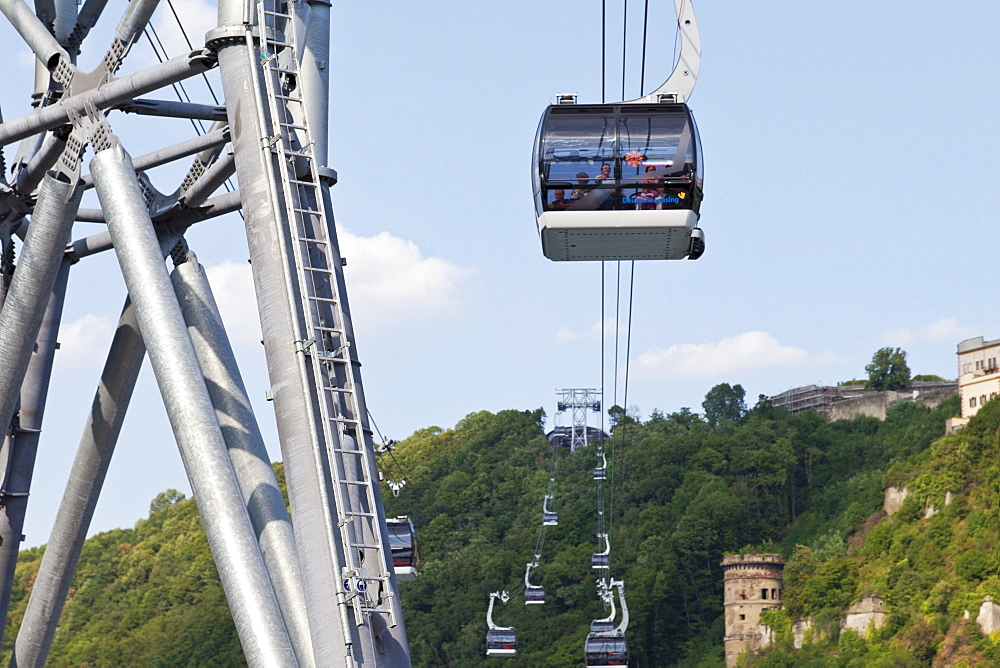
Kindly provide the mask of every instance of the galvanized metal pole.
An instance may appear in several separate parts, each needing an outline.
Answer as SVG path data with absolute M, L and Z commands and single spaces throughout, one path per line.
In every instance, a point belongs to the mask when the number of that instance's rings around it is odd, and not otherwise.
M 189 331 L 247 508 L 300 664 L 314 665 L 307 612 L 292 524 L 254 414 L 230 343 L 204 270 L 193 253 L 188 251 L 186 261 L 176 267 L 171 277 Z
M 47 394 L 67 285 L 70 262 L 64 260 L 59 267 L 56 280 L 52 290 L 20 392 L 20 407 L 18 423 L 4 443 L 7 457 L 6 473 L 2 483 L 0 519 L 0 619 L 6 619 L 23 528 Z
M 198 362 L 166 270 L 153 228 L 131 162 L 116 141 L 111 147 L 97 152 L 91 163 L 91 171 L 130 296 L 133 302 L 150 358 L 198 507 L 247 661 L 252 666 L 275 666 L 298 665 L 255 537 Z
M 10 665 L 40 667 L 45 663 L 86 537 L 145 354 L 145 348 L 131 302 L 126 300 L 107 358 L 57 516 L 31 592 L 26 611 L 18 633 Z
M 354 644 L 362 642 L 343 601 L 338 600 L 337 591 L 342 591 L 341 578 L 334 565 L 344 561 L 331 521 L 333 492 L 329 483 L 327 454 L 313 447 L 309 405 L 313 390 L 302 383 L 291 321 L 300 318 L 286 282 L 286 258 L 282 255 L 278 235 L 283 203 L 271 201 L 267 168 L 256 128 L 261 127 L 253 77 L 259 76 L 248 57 L 244 36 L 245 6 L 242 0 L 219 0 L 219 37 L 214 42 L 225 92 L 255 288 L 274 407 L 279 434 L 309 616 L 316 665 L 348 665 L 349 653 L 339 629 L 350 635 Z
M 0 429 L 5 430 L 13 417 L 20 390 L 56 278 L 82 192 L 68 175 L 49 173 L 43 180 L 37 203 L 26 236 L 23 250 L 0 313 Z

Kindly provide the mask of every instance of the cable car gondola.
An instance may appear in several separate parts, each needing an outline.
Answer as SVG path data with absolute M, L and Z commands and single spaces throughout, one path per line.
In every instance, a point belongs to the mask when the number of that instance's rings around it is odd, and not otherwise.
M 591 560 L 591 566 L 595 569 L 610 568 L 610 542 L 607 533 L 602 533 L 597 535 L 599 539 L 603 539 L 605 547 L 602 552 L 593 553 Z
M 599 481 L 605 480 L 607 473 L 607 459 L 602 449 L 600 449 L 598 453 L 601 459 L 601 464 L 593 470 L 593 479 Z
M 600 667 L 623 666 L 628 665 L 628 644 L 624 635 L 598 634 L 590 633 L 585 642 L 585 665 L 589 667 Z
M 543 526 L 558 526 L 558 514 L 548 508 L 548 502 L 554 498 L 551 494 L 546 494 L 543 500 Z
M 535 585 L 530 582 L 531 571 L 538 566 L 541 555 L 536 553 L 532 562 L 526 563 L 526 570 L 524 579 L 525 591 L 525 605 L 539 605 L 545 603 L 545 595 L 544 588 L 539 585 Z
M 552 260 L 629 260 L 698 258 L 704 250 L 703 235 L 697 227 L 702 196 L 702 172 L 698 131 L 690 110 L 685 103 L 644 104 L 625 103 L 590 105 L 551 105 L 543 115 L 536 140 L 534 162 L 534 192 L 538 228 L 545 256 Z
M 486 656 L 515 656 L 517 646 L 516 633 L 514 627 L 503 627 L 496 624 L 492 618 L 492 614 L 495 600 L 500 599 L 505 605 L 509 599 L 509 595 L 507 591 L 491 593 L 487 614 L 487 621 L 488 629 L 486 639 L 487 649 Z
M 598 667 L 623 666 L 628 664 L 628 644 L 625 636 L 629 623 L 629 614 L 624 592 L 624 583 L 620 580 L 611 580 L 609 584 L 617 589 L 621 612 L 621 620 L 616 627 L 613 623 L 615 612 L 614 599 L 607 586 L 601 587 L 601 597 L 610 608 L 610 615 L 606 618 L 592 621 L 590 632 L 585 641 L 585 665 Z
M 545 594 L 543 586 L 533 586 L 525 588 L 525 605 L 539 605 L 545 603 Z
M 515 656 L 517 647 L 516 634 L 513 628 L 505 629 L 500 628 L 487 630 L 487 646 L 486 656 Z
M 612 621 L 605 619 L 599 620 L 592 620 L 590 627 L 591 634 L 607 633 L 615 630 L 615 625 Z
M 386 519 L 389 536 L 389 541 L 395 574 L 398 581 L 415 580 L 418 575 L 419 560 L 415 530 L 411 521 L 406 515 L 398 517 Z
M 637 99 L 624 102 L 577 105 L 575 95 L 557 95 L 557 102 L 544 111 L 536 136 L 533 158 L 533 191 L 538 230 L 544 255 L 551 260 L 616 260 L 697 259 L 704 252 L 704 235 L 698 227 L 703 189 L 702 153 L 698 129 L 687 101 L 694 86 L 700 66 L 700 37 L 690 1 L 675 0 L 680 45 L 671 75 L 658 89 Z

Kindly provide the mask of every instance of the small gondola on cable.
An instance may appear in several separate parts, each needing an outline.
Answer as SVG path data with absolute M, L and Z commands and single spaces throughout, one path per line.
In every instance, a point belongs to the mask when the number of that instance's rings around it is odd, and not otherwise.
M 548 504 L 554 497 L 550 494 L 546 494 L 543 499 L 543 526 L 558 526 L 558 515 L 556 512 L 549 509 Z
M 509 599 L 509 595 L 507 591 L 491 593 L 487 616 L 487 623 L 488 627 L 486 639 L 486 656 L 515 656 L 517 647 L 516 633 L 514 628 L 500 626 L 495 623 L 492 616 L 495 600 L 500 599 L 505 605 Z
M 628 608 L 624 595 L 624 583 L 620 580 L 611 580 L 609 584 L 601 586 L 601 598 L 611 610 L 609 617 L 591 622 L 591 628 L 584 645 L 585 665 L 595 667 L 624 666 L 628 664 L 628 644 L 625 634 L 629 624 Z M 621 609 L 621 620 L 616 626 L 613 622 L 615 615 L 614 599 L 610 587 L 616 588 Z M 601 584 L 607 582 L 602 579 Z
M 585 642 L 585 666 L 593 667 L 624 666 L 628 664 L 628 644 L 624 635 L 615 635 L 603 633 L 590 633 Z
M 538 566 L 541 554 L 535 554 L 533 561 L 527 564 L 524 580 L 525 590 L 524 594 L 526 605 L 540 605 L 545 603 L 545 591 L 543 586 L 532 584 L 530 578 L 532 570 Z
M 406 516 L 401 516 L 394 518 L 386 518 L 389 537 L 389 543 L 396 579 L 400 581 L 414 580 L 418 575 L 419 557 L 415 530 L 411 520 Z
M 562 95 L 544 112 L 537 132 L 533 158 L 533 187 L 538 230 L 544 255 L 551 260 L 603 260 L 696 259 L 704 252 L 704 235 L 698 227 L 703 189 L 703 172 L 701 143 L 692 112 L 686 103 L 695 82 L 700 60 L 700 39 L 690 1 L 677 0 L 680 52 L 675 68 L 666 82 L 655 91 L 633 101 L 608 104 L 576 104 L 576 95 Z

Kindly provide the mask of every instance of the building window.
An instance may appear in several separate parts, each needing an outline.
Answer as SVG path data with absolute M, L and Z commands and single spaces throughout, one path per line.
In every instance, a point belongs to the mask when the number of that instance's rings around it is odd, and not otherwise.
M 771 598 L 776 600 L 778 598 L 777 593 L 777 589 L 771 589 Z
M 970 398 L 969 403 L 970 407 L 974 408 L 977 404 L 977 401 L 975 397 L 971 397 L 973 398 Z
M 741 621 L 745 621 L 746 617 L 746 615 L 744 614 L 739 614 L 739 620 Z
M 981 405 L 986 403 L 986 395 L 984 394 L 985 395 L 981 395 L 980 399 Z
M 765 600 L 768 598 L 768 590 L 766 589 L 761 589 L 761 598 Z

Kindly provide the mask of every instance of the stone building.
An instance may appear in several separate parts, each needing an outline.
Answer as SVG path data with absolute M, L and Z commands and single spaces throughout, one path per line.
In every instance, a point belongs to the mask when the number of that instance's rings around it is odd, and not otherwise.
M 878 391 L 866 389 L 863 385 L 818 386 L 812 385 L 791 389 L 769 398 L 771 406 L 784 406 L 792 413 L 815 410 L 826 415 L 829 420 L 850 419 L 858 415 L 866 415 L 884 420 L 889 407 L 901 401 L 912 401 L 933 408 L 960 389 L 955 381 L 914 381 L 907 389 L 898 391 Z
M 780 554 L 746 554 L 725 556 L 721 564 L 724 576 L 725 653 L 727 667 L 735 666 L 740 653 L 746 651 L 755 652 L 767 644 L 766 629 L 759 623 L 762 611 L 781 608 L 781 595 L 783 562 Z
M 961 417 L 949 419 L 947 427 L 950 434 L 956 431 L 978 412 L 979 408 L 990 399 L 1000 394 L 1000 340 L 987 341 L 981 336 L 959 342 L 957 347 L 958 365 L 958 387 L 961 400 Z

